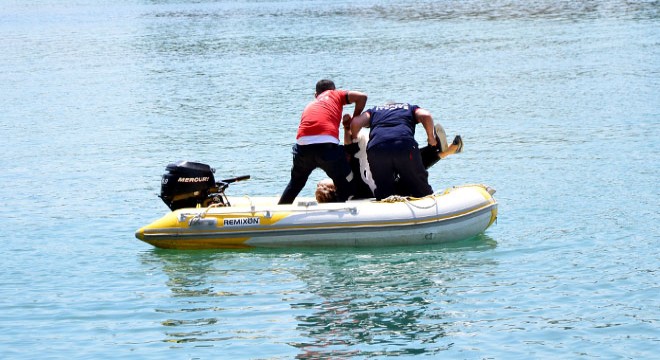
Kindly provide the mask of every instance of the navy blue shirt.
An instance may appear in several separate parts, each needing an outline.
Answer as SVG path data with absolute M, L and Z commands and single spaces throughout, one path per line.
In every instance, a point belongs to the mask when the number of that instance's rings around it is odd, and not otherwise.
M 367 146 L 367 149 L 382 143 L 394 140 L 414 142 L 416 146 L 417 144 L 414 138 L 415 129 L 417 122 L 414 115 L 415 111 L 420 107 L 406 103 L 392 104 L 377 106 L 367 110 L 370 115 L 370 139 Z

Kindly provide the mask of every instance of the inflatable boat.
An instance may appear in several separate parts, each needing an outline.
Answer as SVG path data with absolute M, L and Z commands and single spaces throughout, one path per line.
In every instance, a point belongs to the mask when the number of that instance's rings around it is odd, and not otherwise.
M 385 246 L 435 244 L 470 238 L 483 232 L 497 219 L 497 201 L 492 197 L 494 190 L 482 184 L 456 186 L 422 198 L 399 197 L 395 196 L 378 201 L 374 199 L 352 200 L 342 203 L 319 203 L 313 198 L 300 198 L 292 205 L 277 205 L 278 197 L 228 197 L 224 192 L 230 183 L 250 178 L 245 176 L 215 182 L 212 168 L 205 164 L 189 162 L 169 164 L 161 182 L 161 197 L 172 211 L 136 231 L 137 238 L 159 248 L 184 249 L 240 248 L 247 247 L 276 247 Z

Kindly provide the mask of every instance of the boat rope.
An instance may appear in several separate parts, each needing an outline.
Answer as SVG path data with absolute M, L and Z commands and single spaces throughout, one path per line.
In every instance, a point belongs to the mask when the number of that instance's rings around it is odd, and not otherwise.
M 402 196 L 398 195 L 392 195 L 384 199 L 381 199 L 380 202 L 389 203 L 404 202 L 408 202 L 407 197 Z
M 496 190 L 488 185 L 474 183 L 476 184 L 470 184 L 456 185 L 446 189 L 442 192 L 438 192 L 439 195 L 444 195 L 454 190 L 459 188 L 474 187 L 480 187 L 487 191 L 491 196 L 495 194 Z
M 411 197 L 396 195 L 392 195 L 384 199 L 380 200 L 380 202 L 389 203 L 404 202 L 409 205 L 416 208 L 421 209 L 429 209 L 437 206 L 437 197 L 432 194 L 419 198 Z M 421 200 L 427 198 L 433 199 L 433 204 L 426 206 L 422 206 L 414 203 L 413 201 Z

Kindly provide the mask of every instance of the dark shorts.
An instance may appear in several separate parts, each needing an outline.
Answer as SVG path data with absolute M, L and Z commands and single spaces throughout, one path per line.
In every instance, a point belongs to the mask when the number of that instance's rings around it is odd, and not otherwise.
M 384 142 L 368 149 L 367 154 L 373 178 L 376 184 L 375 195 L 377 199 L 382 199 L 392 195 L 399 195 L 421 197 L 432 194 L 433 190 L 428 183 L 428 173 L 425 168 L 416 142 L 402 140 Z M 394 181 L 399 177 L 398 184 Z

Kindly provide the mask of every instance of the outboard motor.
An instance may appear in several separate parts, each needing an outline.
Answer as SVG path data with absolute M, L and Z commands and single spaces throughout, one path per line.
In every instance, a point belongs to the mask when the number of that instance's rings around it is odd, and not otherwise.
M 212 204 L 216 204 L 220 206 L 231 206 L 227 197 L 224 192 L 228 185 L 237 181 L 247 180 L 251 177 L 247 175 L 222 180 L 216 183 L 214 176 L 215 169 L 206 164 L 187 161 L 179 161 L 179 162 L 168 164 L 166 168 L 166 173 L 162 176 L 160 197 L 172 211 L 182 208 L 199 206 L 206 207 Z
M 179 161 L 179 162 L 168 164 L 166 168 L 166 173 L 162 176 L 160 197 L 171 210 L 174 210 L 186 207 L 207 206 L 212 200 L 209 195 L 218 192 L 218 186 L 215 182 L 214 175 L 215 170 L 208 165 L 200 163 L 185 161 Z

